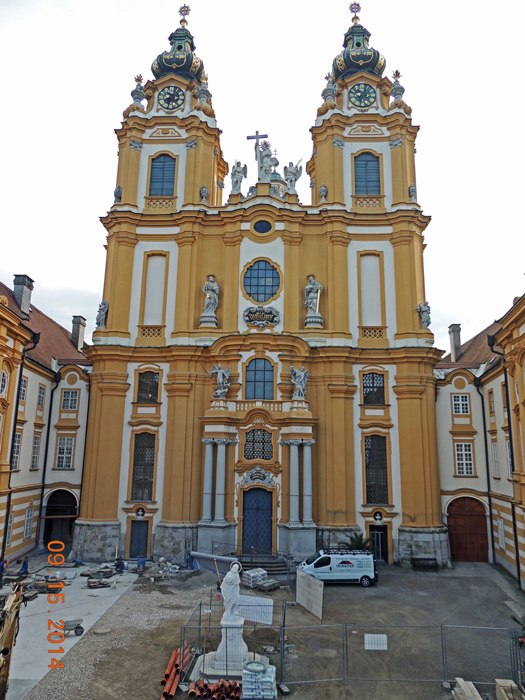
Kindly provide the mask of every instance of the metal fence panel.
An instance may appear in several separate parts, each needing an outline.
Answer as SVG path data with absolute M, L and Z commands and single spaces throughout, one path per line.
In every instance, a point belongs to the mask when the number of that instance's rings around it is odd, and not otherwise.
M 344 625 L 320 625 L 309 627 L 285 627 L 283 637 L 284 647 L 282 676 L 286 684 L 337 681 L 345 680 Z
M 440 626 L 418 627 L 408 627 L 362 626 L 349 623 L 346 627 L 347 649 L 347 674 L 349 679 L 376 681 L 443 681 L 443 668 L 441 638 L 441 630 Z
M 489 684 L 493 685 L 496 678 L 513 679 L 511 643 L 512 636 L 507 628 L 484 628 L 453 626 L 445 625 L 444 630 L 444 640 L 448 680 L 454 680 L 457 676 L 478 684 Z

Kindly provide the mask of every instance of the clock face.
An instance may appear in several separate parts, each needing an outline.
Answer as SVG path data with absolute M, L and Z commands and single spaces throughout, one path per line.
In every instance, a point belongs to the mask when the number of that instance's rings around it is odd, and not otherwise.
M 174 86 L 170 86 L 162 89 L 159 94 L 158 99 L 158 105 L 167 110 L 174 110 L 180 108 L 184 101 L 184 92 L 181 88 Z
M 349 101 L 354 105 L 361 108 L 370 107 L 376 100 L 376 92 L 373 87 L 365 83 L 360 83 L 349 89 Z

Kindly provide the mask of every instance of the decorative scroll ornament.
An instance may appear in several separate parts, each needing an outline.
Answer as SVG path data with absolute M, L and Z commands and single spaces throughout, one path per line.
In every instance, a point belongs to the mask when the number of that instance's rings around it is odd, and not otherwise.
M 248 486 L 254 484 L 263 484 L 273 488 L 275 487 L 275 483 L 270 473 L 266 471 L 260 467 L 256 467 L 251 470 L 245 473 L 243 481 L 241 485 L 244 486 Z
M 266 326 L 274 326 L 280 322 L 280 312 L 274 307 L 269 306 L 267 307 L 261 305 L 256 307 L 249 307 L 243 311 L 243 320 L 248 325 L 255 325 L 261 330 Z

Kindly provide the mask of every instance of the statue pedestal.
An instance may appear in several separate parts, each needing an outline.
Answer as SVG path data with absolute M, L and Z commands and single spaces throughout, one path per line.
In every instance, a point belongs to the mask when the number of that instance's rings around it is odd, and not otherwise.
M 191 680 L 195 681 L 204 676 L 211 680 L 223 678 L 232 679 L 242 679 L 243 665 L 248 661 L 256 660 L 268 664 L 268 659 L 257 654 L 250 653 L 243 638 L 243 631 L 244 619 L 238 616 L 234 616 L 225 620 L 224 615 L 221 621 L 222 639 L 216 652 L 210 652 L 200 657 L 197 661 L 191 675 Z
M 212 327 L 216 328 L 218 323 L 215 314 L 205 314 L 201 314 L 199 323 L 200 327 Z
M 307 314 L 305 321 L 305 327 L 311 327 L 322 328 L 322 317 L 320 313 L 312 313 Z

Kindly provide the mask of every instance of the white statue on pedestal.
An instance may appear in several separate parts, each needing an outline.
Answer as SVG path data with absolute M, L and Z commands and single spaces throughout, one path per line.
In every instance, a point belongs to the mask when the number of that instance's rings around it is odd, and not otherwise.
M 221 591 L 223 598 L 225 609 L 221 622 L 222 624 L 230 622 L 237 622 L 240 617 L 237 613 L 237 607 L 239 600 L 240 592 L 240 573 L 242 569 L 240 562 L 233 562 L 230 567 L 230 571 L 225 576 L 221 585 Z

